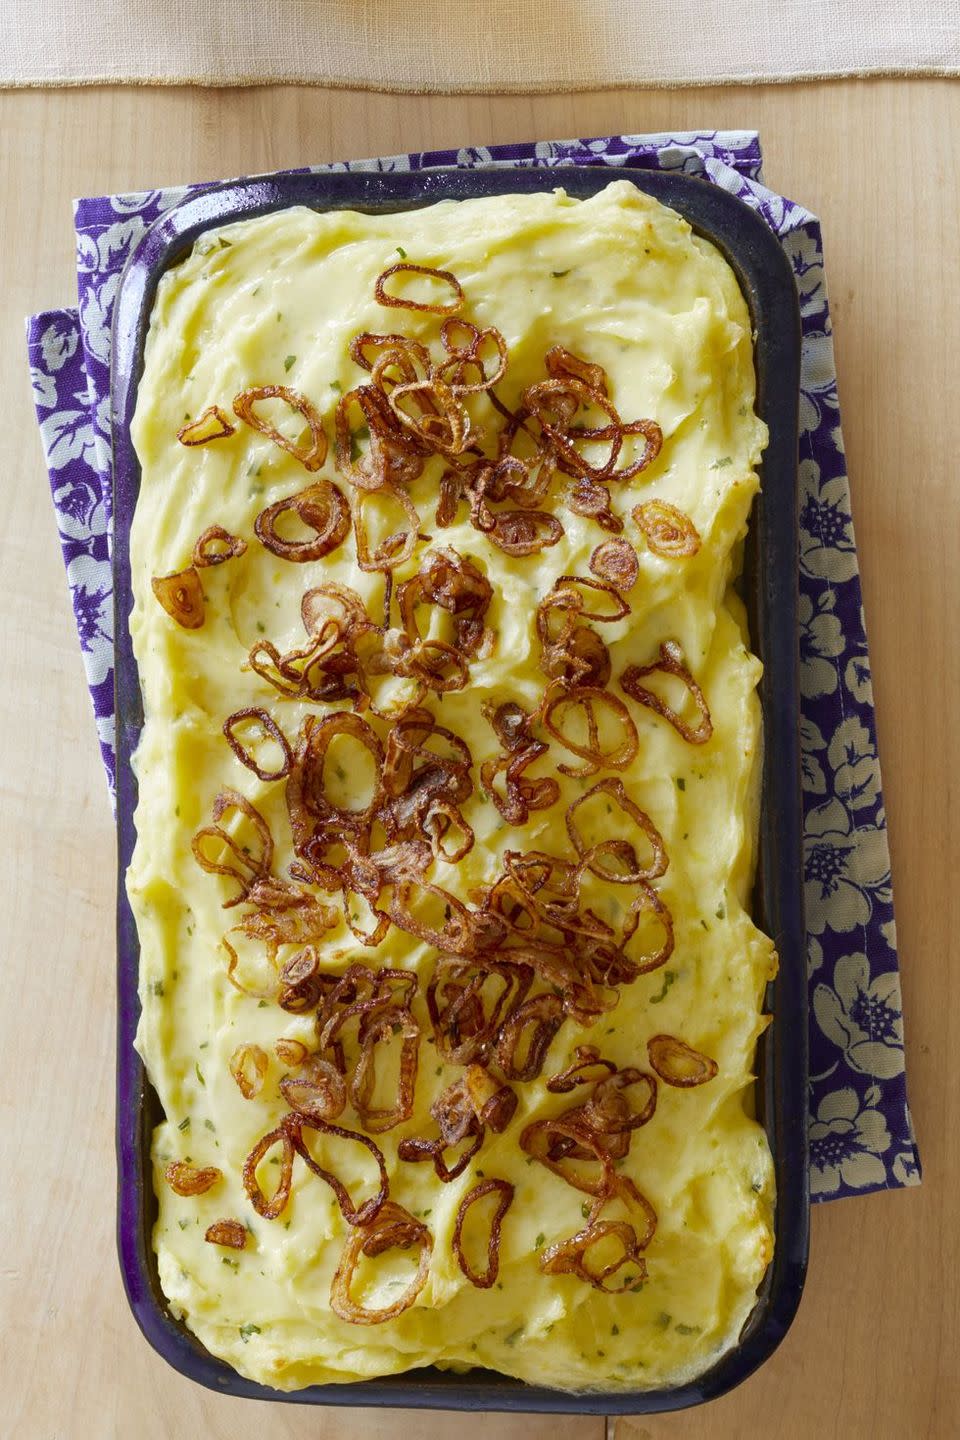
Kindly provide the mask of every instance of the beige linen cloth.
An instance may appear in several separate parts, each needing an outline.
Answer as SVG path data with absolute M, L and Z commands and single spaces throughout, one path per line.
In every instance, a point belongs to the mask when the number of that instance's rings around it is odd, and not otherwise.
M 266 0 L 91 0 L 0 0 L 0 86 L 110 83 L 198 83 L 217 86 L 292 83 L 416 92 L 526 92 L 795 80 L 851 74 L 960 74 L 960 0 L 652 0 Z

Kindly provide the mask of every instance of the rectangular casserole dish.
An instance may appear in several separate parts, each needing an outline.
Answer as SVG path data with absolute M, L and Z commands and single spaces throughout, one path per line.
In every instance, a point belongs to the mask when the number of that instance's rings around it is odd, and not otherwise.
M 166 213 L 147 231 L 123 273 L 115 308 L 112 382 L 118 854 L 118 1243 L 124 1283 L 135 1316 L 148 1341 L 179 1371 L 223 1393 L 304 1403 L 580 1413 L 649 1413 L 686 1407 L 720 1395 L 749 1375 L 776 1347 L 794 1316 L 802 1289 L 808 1246 L 806 1106 L 807 1072 L 807 992 L 802 890 L 797 658 L 797 419 L 800 336 L 798 304 L 792 273 L 780 245 L 761 218 L 728 192 L 679 174 L 571 167 L 546 169 L 297 174 L 228 183 L 188 200 Z M 758 413 L 770 430 L 747 541 L 742 589 L 749 611 L 752 645 L 765 667 L 759 690 L 765 731 L 758 869 L 752 913 L 776 944 L 781 964 L 768 1001 L 776 1019 L 758 1046 L 757 1110 L 770 1140 L 777 1182 L 774 1259 L 738 1345 L 691 1383 L 628 1394 L 567 1394 L 528 1385 L 479 1368 L 462 1376 L 428 1367 L 391 1378 L 280 1393 L 247 1380 L 210 1355 L 165 1306 L 150 1237 L 156 1213 L 149 1144 L 160 1106 L 132 1044 L 138 1021 L 138 940 L 123 881 L 135 840 L 136 783 L 130 764 L 143 721 L 139 678 L 128 627 L 131 599 L 129 535 L 141 472 L 130 434 L 151 311 L 160 276 L 184 256 L 204 229 L 300 204 L 324 210 L 400 211 L 446 200 L 563 189 L 581 199 L 602 189 L 613 178 L 624 178 L 677 212 L 720 250 L 736 274 L 753 318 Z

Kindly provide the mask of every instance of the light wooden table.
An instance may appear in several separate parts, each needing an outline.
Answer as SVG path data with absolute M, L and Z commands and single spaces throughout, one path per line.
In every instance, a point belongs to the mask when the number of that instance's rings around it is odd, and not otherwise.
M 0 352 L 2 525 L 0 707 L 3 986 L 0 1007 L 0 1306 L 0 1434 L 26 1440 L 310 1439 L 457 1436 L 465 1440 L 602 1440 L 604 1421 L 325 1411 L 217 1398 L 177 1376 L 147 1348 L 125 1306 L 113 1247 L 114 838 L 50 508 L 24 363 L 22 315 L 74 296 L 70 197 L 375 153 L 522 138 L 728 126 L 760 126 L 770 181 L 818 211 L 824 221 L 843 410 L 870 633 L 898 904 L 911 1092 L 927 1178 L 921 1189 L 829 1204 L 815 1210 L 808 1291 L 790 1336 L 763 1371 L 733 1394 L 700 1412 L 609 1425 L 618 1440 L 753 1440 L 774 1433 L 782 1440 L 912 1440 L 960 1435 L 960 980 L 956 752 L 960 670 L 954 638 L 960 606 L 960 483 L 957 374 L 960 351 L 960 87 L 950 82 L 848 82 L 802 87 L 526 99 L 400 98 L 288 89 L 236 92 L 110 90 L 0 95 L 0 252 L 3 325 Z

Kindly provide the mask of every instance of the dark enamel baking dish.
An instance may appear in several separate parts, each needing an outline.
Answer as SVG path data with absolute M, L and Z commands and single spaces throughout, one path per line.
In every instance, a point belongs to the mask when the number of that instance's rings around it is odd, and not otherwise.
M 742 1381 L 772 1353 L 790 1325 L 800 1299 L 808 1254 L 807 1101 L 807 994 L 802 882 L 798 720 L 797 537 L 797 427 L 800 339 L 798 303 L 791 269 L 778 242 L 760 218 L 734 196 L 708 183 L 675 173 L 567 166 L 557 169 L 426 170 L 414 173 L 298 173 L 229 183 L 191 198 L 161 216 L 146 233 L 123 274 L 115 309 L 112 386 L 118 858 L 118 1248 L 128 1300 L 143 1333 L 156 1350 L 184 1374 L 222 1393 L 303 1404 L 616 1414 L 667 1411 L 710 1400 Z M 407 210 L 443 200 L 546 191 L 562 185 L 573 196 L 589 197 L 614 179 L 625 179 L 680 213 L 724 254 L 737 276 L 753 317 L 759 412 L 771 432 L 746 549 L 743 591 L 749 607 L 753 646 L 765 665 L 760 690 L 765 729 L 759 862 L 754 901 L 755 919 L 776 941 L 781 967 L 769 990 L 775 1021 L 760 1042 L 757 1108 L 773 1149 L 777 1186 L 774 1259 L 738 1345 L 692 1382 L 632 1393 L 575 1395 L 537 1387 L 480 1368 L 459 1376 L 428 1366 L 394 1377 L 280 1393 L 248 1380 L 208 1352 L 168 1310 L 160 1287 L 151 1236 L 156 1210 L 150 1167 L 150 1138 L 161 1108 L 132 1044 L 138 1020 L 138 940 L 123 881 L 135 840 L 136 783 L 130 763 L 142 725 L 141 690 L 127 622 L 132 604 L 128 541 L 141 475 L 130 433 L 152 303 L 161 274 L 181 259 L 204 229 L 295 205 L 374 212 Z

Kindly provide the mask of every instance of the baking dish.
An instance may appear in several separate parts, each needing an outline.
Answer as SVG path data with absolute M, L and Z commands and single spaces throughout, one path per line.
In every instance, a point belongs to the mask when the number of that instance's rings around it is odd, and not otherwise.
M 635 1414 L 677 1408 L 719 1395 L 742 1379 L 773 1350 L 792 1319 L 801 1293 L 807 1250 L 806 1057 L 806 964 L 803 920 L 798 736 L 796 467 L 800 321 L 792 273 L 780 246 L 761 219 L 727 192 L 681 175 L 617 170 L 621 176 L 677 211 L 725 254 L 748 301 L 754 326 L 759 413 L 770 429 L 759 499 L 753 511 L 743 581 L 754 647 L 765 665 L 760 690 L 766 735 L 755 917 L 777 943 L 781 964 L 770 994 L 777 1020 L 760 1044 L 757 1104 L 771 1143 L 777 1177 L 776 1254 L 739 1344 L 692 1383 L 632 1393 L 572 1395 L 543 1389 L 478 1369 L 461 1376 L 427 1367 L 388 1379 L 278 1393 L 243 1378 L 209 1353 L 165 1308 L 150 1238 L 155 1212 L 150 1163 L 150 1137 L 160 1109 L 132 1044 L 137 1022 L 137 935 L 122 881 L 133 849 L 136 785 L 129 762 L 142 726 L 140 687 L 127 624 L 131 603 L 128 538 L 139 486 L 139 466 L 129 435 L 152 303 L 159 278 L 209 227 L 300 204 L 320 209 L 403 210 L 443 200 L 563 188 L 578 198 L 594 194 L 612 179 L 609 170 L 564 167 L 561 176 L 550 170 L 440 170 L 411 173 L 290 174 L 229 183 L 186 201 L 161 217 L 146 234 L 124 270 L 115 310 L 113 359 L 114 535 L 118 840 L 118 1237 L 123 1277 L 135 1316 L 153 1346 L 183 1373 L 225 1393 L 312 1403 Z

